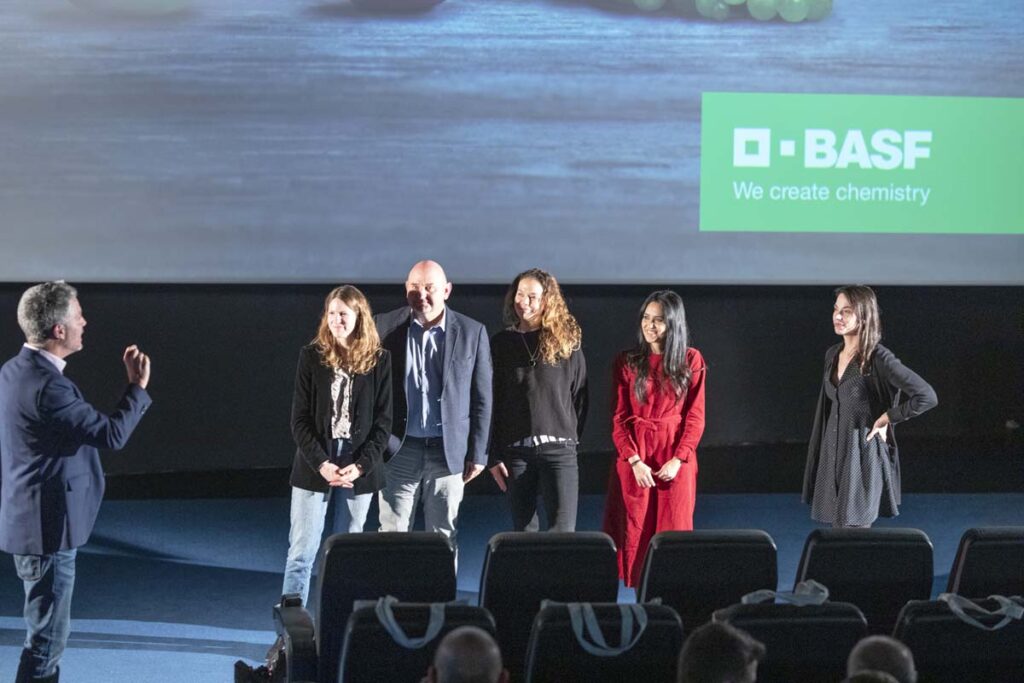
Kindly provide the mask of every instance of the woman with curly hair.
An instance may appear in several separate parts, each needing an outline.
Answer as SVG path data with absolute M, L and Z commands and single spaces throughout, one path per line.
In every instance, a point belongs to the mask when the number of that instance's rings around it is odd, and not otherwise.
M 936 394 L 930 385 L 881 344 L 880 312 L 874 290 L 862 285 L 838 287 L 832 314 L 833 331 L 843 340 L 826 351 L 821 389 L 810 439 L 803 488 L 803 501 L 811 505 L 811 515 L 814 520 L 836 527 L 870 527 L 878 516 L 895 517 L 901 500 L 900 467 L 893 425 L 921 414 L 938 404 Z
M 668 530 L 689 530 L 693 528 L 697 467 L 696 449 L 704 430 L 706 366 L 701 353 L 688 345 L 688 333 L 683 302 L 676 292 L 664 290 L 651 293 L 640 308 L 636 347 L 618 355 L 614 365 L 612 435 L 617 453 L 611 475 L 603 528 L 615 541 L 618 551 L 620 575 L 626 586 L 637 586 L 649 542 L 655 533 Z
M 493 369 L 493 411 L 490 454 L 492 475 L 500 488 L 508 491 L 515 531 L 535 531 L 539 529 L 537 510 L 538 495 L 543 498 L 549 529 L 553 531 L 575 531 L 578 502 L 578 474 L 577 449 L 587 410 L 588 401 L 585 360 L 581 348 L 582 330 L 569 311 L 555 276 L 539 269 L 530 269 L 516 276 L 506 294 L 504 305 L 504 321 L 509 327 L 491 338 Z
M 291 419 L 292 435 L 297 446 L 290 478 L 291 494 L 289 546 L 284 576 L 283 594 L 298 593 L 306 604 L 312 566 L 318 551 L 330 497 L 335 496 L 334 527 L 335 531 L 362 532 L 374 493 L 383 487 L 383 454 L 391 430 L 392 410 L 391 363 L 389 352 L 382 349 L 367 299 L 356 287 L 345 285 L 333 289 L 326 298 L 316 337 L 300 351 L 296 374 Z

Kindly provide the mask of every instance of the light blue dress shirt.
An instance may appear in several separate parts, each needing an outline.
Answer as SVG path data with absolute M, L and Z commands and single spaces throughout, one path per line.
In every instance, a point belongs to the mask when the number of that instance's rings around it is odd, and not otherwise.
M 407 435 L 415 437 L 442 437 L 442 431 L 440 403 L 443 381 L 444 348 L 447 318 L 445 313 L 437 324 L 426 330 L 413 316 L 407 334 L 407 359 L 405 373 L 405 383 L 408 411 Z

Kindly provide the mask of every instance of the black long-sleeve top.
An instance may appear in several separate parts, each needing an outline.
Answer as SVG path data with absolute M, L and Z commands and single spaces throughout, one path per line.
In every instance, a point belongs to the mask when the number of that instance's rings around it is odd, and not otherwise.
M 582 434 L 588 406 L 588 397 L 585 359 L 581 350 L 574 351 L 569 357 L 553 365 L 545 363 L 538 355 L 540 331 L 521 333 L 513 329 L 506 329 L 491 337 L 491 350 L 493 365 L 493 406 L 490 448 L 492 462 L 508 446 L 530 436 L 549 436 L 578 442 Z

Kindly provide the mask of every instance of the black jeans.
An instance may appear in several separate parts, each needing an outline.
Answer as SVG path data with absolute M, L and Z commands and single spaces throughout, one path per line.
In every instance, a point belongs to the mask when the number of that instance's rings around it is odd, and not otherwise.
M 579 493 L 579 475 L 576 448 L 574 444 L 546 444 L 541 446 L 509 448 L 503 452 L 501 458 L 509 471 L 508 490 L 514 531 L 539 531 L 539 519 L 537 514 L 538 496 L 542 497 L 548 522 L 548 531 L 575 531 Z

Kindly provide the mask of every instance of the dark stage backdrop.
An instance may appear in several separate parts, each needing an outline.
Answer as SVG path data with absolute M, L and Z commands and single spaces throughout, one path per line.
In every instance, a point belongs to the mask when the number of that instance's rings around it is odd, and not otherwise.
M 242 476 L 256 468 L 282 468 L 289 464 L 294 450 L 289 431 L 290 400 L 298 348 L 313 335 L 327 286 L 147 285 L 143 286 L 86 284 L 78 286 L 87 322 L 84 350 L 71 357 L 67 371 L 96 405 L 113 407 L 125 379 L 118 355 L 125 344 L 137 343 L 153 356 L 153 408 L 124 453 L 104 455 L 107 472 L 114 475 L 231 470 Z M 702 460 L 702 475 L 735 481 L 745 473 L 727 470 L 785 446 L 787 472 L 748 473 L 752 477 L 799 478 L 801 445 L 807 438 L 820 380 L 824 350 L 835 341 L 829 322 L 833 295 L 827 287 L 679 286 L 687 307 L 694 345 L 702 350 L 709 364 L 705 453 L 753 444 L 739 460 Z M 949 450 L 949 443 L 963 449 L 964 471 L 973 471 L 969 461 L 985 460 L 989 444 L 1019 443 L 1006 421 L 1024 422 L 1024 296 L 1021 288 L 884 287 L 878 290 L 883 309 L 884 343 L 936 387 L 941 403 L 935 410 L 899 428 L 899 437 Z M 592 407 L 582 448 L 583 458 L 599 464 L 590 479 L 600 480 L 611 448 L 609 420 L 610 366 L 615 353 L 631 342 L 638 307 L 650 286 L 566 286 L 571 306 L 581 323 L 591 379 Z M 504 285 L 456 286 L 449 304 L 498 330 Z M 22 339 L 16 324 L 16 305 L 24 284 L 0 284 L 0 348 L 5 358 L 16 353 Z M 401 285 L 364 287 L 376 311 L 403 305 Z M 914 446 L 912 457 L 927 460 L 933 446 Z

